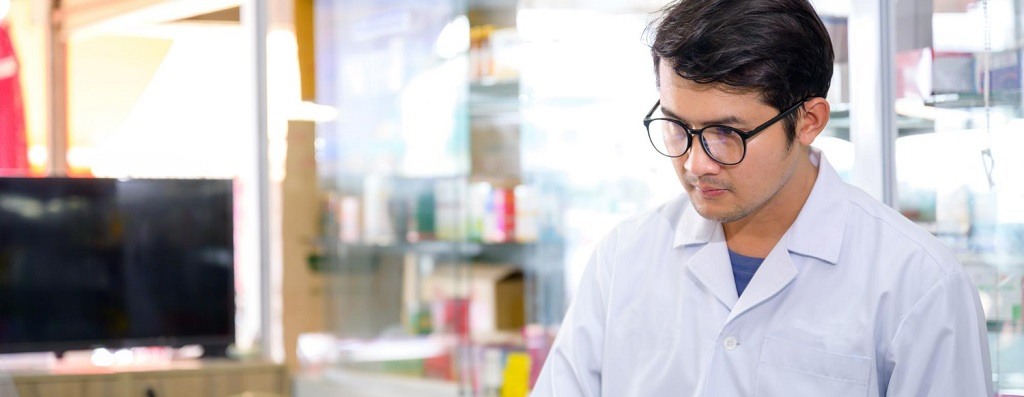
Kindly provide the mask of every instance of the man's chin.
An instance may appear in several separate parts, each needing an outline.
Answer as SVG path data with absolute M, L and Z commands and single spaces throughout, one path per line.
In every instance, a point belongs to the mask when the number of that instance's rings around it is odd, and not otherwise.
M 734 211 L 725 211 L 715 208 L 708 208 L 710 207 L 694 200 L 691 200 L 692 205 L 699 215 L 704 218 L 712 221 L 716 221 L 722 223 L 729 223 L 741 219 L 745 214 L 738 213 Z

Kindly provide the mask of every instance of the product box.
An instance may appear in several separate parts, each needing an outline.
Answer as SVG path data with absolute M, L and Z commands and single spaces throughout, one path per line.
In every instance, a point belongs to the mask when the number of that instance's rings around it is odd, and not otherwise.
M 930 96 L 933 90 L 932 61 L 932 53 L 930 48 L 916 49 L 898 52 L 896 55 L 896 98 L 924 98 Z
M 989 76 L 991 76 L 990 87 L 992 91 L 1020 90 L 1022 88 L 1021 71 L 1021 50 L 1010 50 L 995 52 L 991 53 L 989 60 Z M 985 63 L 982 58 L 983 54 L 977 54 L 978 59 L 975 63 L 975 72 L 977 92 L 982 93 L 985 83 L 984 79 L 985 75 Z
M 440 303 L 434 307 L 444 308 L 446 302 L 468 299 L 468 326 L 470 334 L 480 335 L 509 330 L 519 331 L 525 324 L 525 285 L 523 273 L 517 266 L 502 264 L 478 264 L 447 264 L 437 266 L 433 273 L 424 277 L 421 290 L 423 300 Z M 435 313 L 435 319 L 442 313 Z
M 514 120 L 503 120 L 495 118 L 475 119 L 471 121 L 470 153 L 471 179 L 492 181 L 502 184 L 514 186 L 520 177 L 521 162 L 519 123 Z
M 976 92 L 974 72 L 975 68 L 976 60 L 972 53 L 950 52 L 937 52 L 934 54 L 932 78 L 932 94 L 938 94 L 961 93 L 969 93 Z

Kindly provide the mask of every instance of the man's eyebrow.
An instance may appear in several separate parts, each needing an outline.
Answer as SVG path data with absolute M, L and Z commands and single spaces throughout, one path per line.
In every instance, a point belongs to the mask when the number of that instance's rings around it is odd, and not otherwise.
M 701 126 L 714 125 L 724 125 L 728 126 L 737 125 L 745 125 L 741 119 L 734 115 L 730 115 L 717 119 L 707 121 Z M 663 106 L 659 106 L 663 115 L 682 122 L 689 127 L 694 128 L 694 125 Z

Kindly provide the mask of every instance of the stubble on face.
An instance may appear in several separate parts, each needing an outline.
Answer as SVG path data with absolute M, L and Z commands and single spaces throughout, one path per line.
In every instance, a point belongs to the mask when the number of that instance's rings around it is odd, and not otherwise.
M 696 211 L 704 218 L 722 223 L 729 223 L 738 221 L 764 208 L 778 193 L 792 177 L 795 171 L 795 167 L 782 168 L 785 174 L 776 176 L 770 175 L 764 175 L 768 178 L 776 178 L 775 183 L 768 189 L 761 192 L 738 192 L 734 183 L 715 176 L 706 176 L 700 177 L 692 175 L 683 169 L 682 181 L 685 189 L 691 198 L 691 203 Z M 720 199 L 710 199 L 702 197 L 696 186 L 727 190 L 731 199 L 739 201 L 717 213 L 712 212 L 709 204 Z M 780 154 L 779 163 L 785 163 L 792 154 L 794 145 L 789 145 Z M 744 195 L 755 194 L 756 196 L 744 202 Z
M 745 215 L 735 208 L 723 214 L 712 213 L 709 204 L 709 200 L 716 200 L 702 197 L 700 192 L 696 186 L 708 187 L 716 189 L 726 190 L 735 196 L 735 188 L 733 184 L 728 183 L 720 178 L 709 176 L 698 177 L 688 173 L 684 170 L 681 178 L 685 189 L 691 198 L 691 202 L 696 211 L 704 218 L 725 223 L 733 221 L 741 218 Z

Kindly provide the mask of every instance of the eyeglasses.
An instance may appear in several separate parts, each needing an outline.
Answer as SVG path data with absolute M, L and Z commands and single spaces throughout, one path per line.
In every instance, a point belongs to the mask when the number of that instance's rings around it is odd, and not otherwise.
M 692 136 L 697 135 L 706 154 L 715 161 L 723 165 L 735 165 L 739 163 L 745 158 L 747 141 L 794 111 L 810 98 L 805 98 L 771 119 L 750 131 L 745 132 L 732 127 L 721 125 L 711 125 L 698 129 L 691 129 L 678 120 L 669 118 L 651 118 L 654 112 L 660 105 L 660 99 L 651 109 L 645 117 L 643 121 L 648 133 L 648 137 L 657 151 L 663 155 L 675 158 L 685 155 L 691 146 Z

